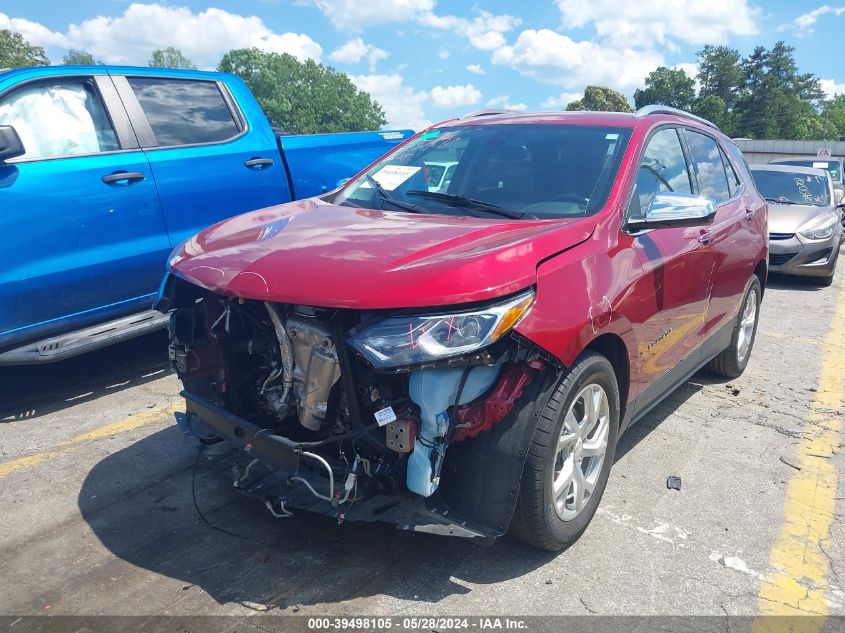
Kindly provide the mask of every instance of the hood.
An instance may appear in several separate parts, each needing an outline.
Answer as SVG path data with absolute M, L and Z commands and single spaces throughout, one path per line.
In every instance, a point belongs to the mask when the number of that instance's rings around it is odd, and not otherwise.
M 789 205 L 769 202 L 768 227 L 770 233 L 796 233 L 805 224 L 816 217 L 829 214 L 834 215 L 833 207 L 823 207 L 808 205 Z
M 521 290 L 535 283 L 538 262 L 588 239 L 596 225 L 593 218 L 536 221 L 477 218 L 462 216 L 430 215 L 361 209 L 327 204 L 315 198 L 246 213 L 208 228 L 181 245 L 170 260 L 170 269 L 178 276 L 217 293 L 251 299 L 329 307 L 369 309 L 440 306 L 486 300 Z

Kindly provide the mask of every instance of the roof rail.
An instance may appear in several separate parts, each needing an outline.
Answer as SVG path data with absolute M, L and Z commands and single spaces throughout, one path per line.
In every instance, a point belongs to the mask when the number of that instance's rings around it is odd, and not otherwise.
M 478 117 L 498 115 L 505 114 L 512 114 L 516 112 L 512 110 L 498 109 L 481 109 L 479 110 L 473 111 L 461 116 L 459 120 L 469 119 Z
M 720 130 L 717 125 L 710 121 L 701 117 L 680 109 L 662 105 L 647 105 L 637 110 L 635 114 L 638 118 L 653 114 L 669 114 L 693 120 L 717 130 Z

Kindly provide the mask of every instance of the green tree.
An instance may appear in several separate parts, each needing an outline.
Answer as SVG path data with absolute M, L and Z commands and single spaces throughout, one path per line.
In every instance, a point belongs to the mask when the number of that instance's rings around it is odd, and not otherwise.
M 637 89 L 634 94 L 635 107 L 639 108 L 651 104 L 659 104 L 686 110 L 690 109 L 695 98 L 695 81 L 687 75 L 685 71 L 680 69 L 676 70 L 665 67 L 658 67 L 645 78 L 645 89 Z
M 588 85 L 585 89 L 584 98 L 569 103 L 564 110 L 571 111 L 602 111 L 625 112 L 634 112 L 626 97 L 621 93 L 610 88 L 603 86 Z
M 178 49 L 174 47 L 166 47 L 168 48 L 154 50 L 148 64 L 151 67 L 194 70 L 196 67 L 193 62 L 189 59 Z
M 824 102 L 820 117 L 822 126 L 822 138 L 826 140 L 838 140 L 845 135 L 845 94 L 838 94 L 832 99 Z
M 730 113 L 726 111 L 724 101 L 718 96 L 714 94 L 709 94 L 698 98 L 692 103 L 691 112 L 716 124 L 727 135 L 733 135 L 733 127 Z
M 715 95 L 720 98 L 724 104 L 725 114 L 733 108 L 739 91 L 743 84 L 744 75 L 739 52 L 735 49 L 724 46 L 705 45 L 697 54 L 697 59 L 699 71 L 697 77 L 700 84 L 699 98 Z
M 272 53 L 253 48 L 232 50 L 225 54 L 218 67 L 218 71 L 236 74 L 242 78 L 256 97 L 272 125 L 282 128 L 288 133 L 310 133 L 377 130 L 386 123 L 383 109 L 365 92 L 358 90 L 346 74 L 310 60 L 303 62 L 288 54 Z
M 63 65 L 102 65 L 101 61 L 95 60 L 92 54 L 86 51 L 74 49 L 70 49 L 63 57 L 62 62 Z
M 43 48 L 31 44 L 18 33 L 5 29 L 0 29 L 0 68 L 16 68 L 32 66 L 46 66 L 50 63 Z
M 758 46 L 742 63 L 744 77 L 742 90 L 737 98 L 733 114 L 737 134 L 754 138 L 812 139 L 821 137 L 823 129 L 818 110 L 824 94 L 817 78 L 811 74 L 800 74 L 794 59 L 794 48 L 778 41 L 770 51 Z

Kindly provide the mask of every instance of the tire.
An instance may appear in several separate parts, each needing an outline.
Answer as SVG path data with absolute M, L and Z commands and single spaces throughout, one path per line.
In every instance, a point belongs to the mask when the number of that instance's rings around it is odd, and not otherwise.
M 738 314 L 736 319 L 729 346 L 710 361 L 707 367 L 713 373 L 720 376 L 731 378 L 736 378 L 743 373 L 749 361 L 753 347 L 759 320 L 762 291 L 758 276 L 754 275 L 749 282 Z M 752 299 L 754 303 L 753 323 L 749 329 L 746 317 L 749 304 Z M 748 344 L 743 355 L 741 351 L 741 347 L 746 340 Z M 744 319 L 746 319 L 745 325 L 742 324 Z
M 833 265 L 830 276 L 822 278 L 818 284 L 824 287 L 828 287 L 832 285 L 835 277 L 836 267 L 838 260 L 839 254 L 837 253 L 834 260 Z
M 551 551 L 558 551 L 574 543 L 584 531 L 594 515 L 605 488 L 614 457 L 620 418 L 620 402 L 619 389 L 613 367 L 603 355 L 588 351 L 581 355 L 555 388 L 544 411 L 540 415 L 537 429 L 529 447 L 514 515 L 509 531 L 510 535 L 532 546 Z M 601 405 L 595 408 L 606 413 L 591 423 L 584 407 L 585 397 L 590 395 Z M 575 509 L 576 497 L 575 493 L 576 479 L 583 481 L 586 490 L 592 485 L 592 494 L 584 495 L 584 502 L 579 511 Z M 564 468 L 571 472 L 572 481 L 559 489 L 565 493 L 562 503 L 558 505 L 553 482 L 556 474 L 560 482 L 566 480 Z M 607 438 L 603 458 L 599 463 L 594 456 L 584 456 L 580 462 L 581 451 L 600 450 L 602 437 Z M 577 433 L 571 432 L 579 417 L 586 421 Z M 558 439 L 564 445 L 559 454 Z M 576 476 L 576 467 L 582 476 Z

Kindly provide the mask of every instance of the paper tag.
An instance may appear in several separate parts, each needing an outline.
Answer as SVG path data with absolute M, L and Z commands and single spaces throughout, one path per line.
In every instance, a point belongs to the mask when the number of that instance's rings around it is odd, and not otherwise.
M 374 416 L 379 426 L 384 426 L 389 423 L 397 420 L 396 415 L 391 405 L 385 408 L 375 412 Z
M 414 166 L 392 165 L 387 165 L 371 176 L 386 190 L 391 191 L 395 189 L 419 171 L 422 168 Z

